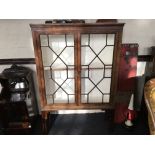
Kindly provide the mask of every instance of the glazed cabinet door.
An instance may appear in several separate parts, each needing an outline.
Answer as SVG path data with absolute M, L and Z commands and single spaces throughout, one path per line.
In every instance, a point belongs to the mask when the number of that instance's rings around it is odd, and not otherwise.
M 75 54 L 76 56 L 75 50 L 74 35 L 70 34 L 56 34 L 52 35 L 40 35 L 40 46 L 41 50 L 42 60 L 44 75 L 45 91 L 47 103 L 48 105 L 59 104 L 70 104 L 75 103 L 76 94 L 75 93 L 75 84 L 76 86 L 75 77 Z
M 115 33 L 97 34 L 89 33 L 91 34 L 81 34 L 81 103 L 98 104 L 103 104 L 112 102 L 111 98 L 112 84 L 112 79 L 113 63 L 115 39 Z

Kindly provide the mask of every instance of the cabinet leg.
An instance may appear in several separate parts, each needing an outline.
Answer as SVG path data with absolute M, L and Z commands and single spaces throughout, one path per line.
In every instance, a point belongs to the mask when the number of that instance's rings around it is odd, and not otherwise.
M 109 122 L 109 130 L 108 128 L 109 134 L 113 134 L 114 130 L 114 126 L 115 128 L 114 123 L 114 110 L 105 110 L 105 120 Z
M 42 133 L 44 134 L 48 134 L 48 114 L 50 113 L 46 112 L 42 112 L 41 116 L 42 114 Z

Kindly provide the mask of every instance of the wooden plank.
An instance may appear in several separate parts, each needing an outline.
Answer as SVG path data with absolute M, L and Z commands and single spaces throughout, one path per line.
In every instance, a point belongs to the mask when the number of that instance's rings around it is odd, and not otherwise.
M 44 28 L 53 27 L 51 26 L 60 27 L 58 26 L 63 27 L 76 27 L 74 28 L 81 27 L 101 27 L 99 26 L 104 27 L 114 27 L 119 26 L 117 27 L 124 26 L 124 23 L 111 23 L 107 22 L 109 23 L 63 23 L 65 24 L 61 23 L 47 24 L 30 24 L 30 27 L 35 29 L 38 28 Z
M 84 110 L 85 110 L 89 109 L 87 110 L 94 109 L 112 109 L 115 108 L 111 105 L 113 104 L 107 103 L 102 104 L 100 103 L 88 103 L 90 104 L 86 103 L 82 104 L 79 103 L 77 107 L 77 104 L 65 104 L 57 103 L 59 104 L 49 105 L 49 104 L 43 107 L 42 110 L 43 111 L 48 111 L 63 110 L 81 110 L 79 109 Z
M 30 24 L 32 31 L 39 32 L 37 33 L 46 35 L 57 34 L 65 34 L 82 33 L 94 33 L 98 34 L 105 33 L 114 33 L 121 32 L 124 25 L 123 23 L 115 24 L 110 24 L 95 23 L 91 24 Z
M 75 84 L 75 103 L 76 103 L 80 102 L 78 100 L 78 95 L 77 97 L 78 91 L 78 80 L 77 73 L 78 63 L 77 59 L 78 47 L 78 38 L 77 34 L 74 34 L 74 63 L 75 67 L 74 70 Z
M 13 64 L 35 64 L 35 58 L 14 58 L 12 59 L 0 59 L 0 65 L 4 65 Z
M 77 87 L 78 91 L 77 96 L 77 105 L 80 105 L 81 103 L 81 37 L 80 33 L 78 33 L 77 38 Z
M 105 68 L 103 67 L 89 67 L 89 70 L 102 70 Z M 52 68 L 53 71 L 63 71 L 67 70 L 67 68 Z M 50 70 L 50 66 L 46 67 L 47 66 L 44 66 L 44 70 Z M 111 66 L 107 66 L 106 69 L 112 69 L 112 67 Z M 75 69 L 73 66 L 72 68 L 68 68 L 68 70 L 75 70 Z M 83 66 L 82 70 L 88 70 L 87 66 L 85 69 Z

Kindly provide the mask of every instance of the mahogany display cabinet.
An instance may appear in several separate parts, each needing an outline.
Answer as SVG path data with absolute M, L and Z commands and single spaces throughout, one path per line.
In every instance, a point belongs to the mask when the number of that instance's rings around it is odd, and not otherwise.
M 53 111 L 62 110 L 95 109 L 113 109 L 115 106 L 115 97 L 117 89 L 118 75 L 118 70 L 120 57 L 122 34 L 124 23 L 70 23 L 60 24 L 30 24 L 32 32 L 33 41 L 37 71 L 38 85 L 39 83 L 40 100 L 42 116 L 43 123 L 42 124 L 44 132 L 47 130 L 46 122 L 48 117 L 49 112 Z

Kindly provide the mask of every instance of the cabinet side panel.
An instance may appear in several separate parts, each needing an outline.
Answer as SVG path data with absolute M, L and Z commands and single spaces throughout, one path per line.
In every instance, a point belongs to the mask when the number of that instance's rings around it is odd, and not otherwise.
M 39 34 L 36 32 L 32 30 L 33 42 L 34 47 L 35 59 L 37 72 L 38 84 L 39 87 L 40 101 L 41 99 L 40 103 L 42 109 L 47 103 L 46 102 L 45 92 L 45 88 L 44 75 L 43 70 L 42 57 L 40 47 L 40 41 Z
M 119 63 L 120 63 L 121 49 L 122 35 L 122 31 L 116 33 L 115 44 L 114 52 L 113 61 L 113 67 L 112 76 L 111 91 L 112 92 L 110 102 L 114 104 L 115 104 L 115 98 L 117 95 L 117 91 L 118 79 Z

